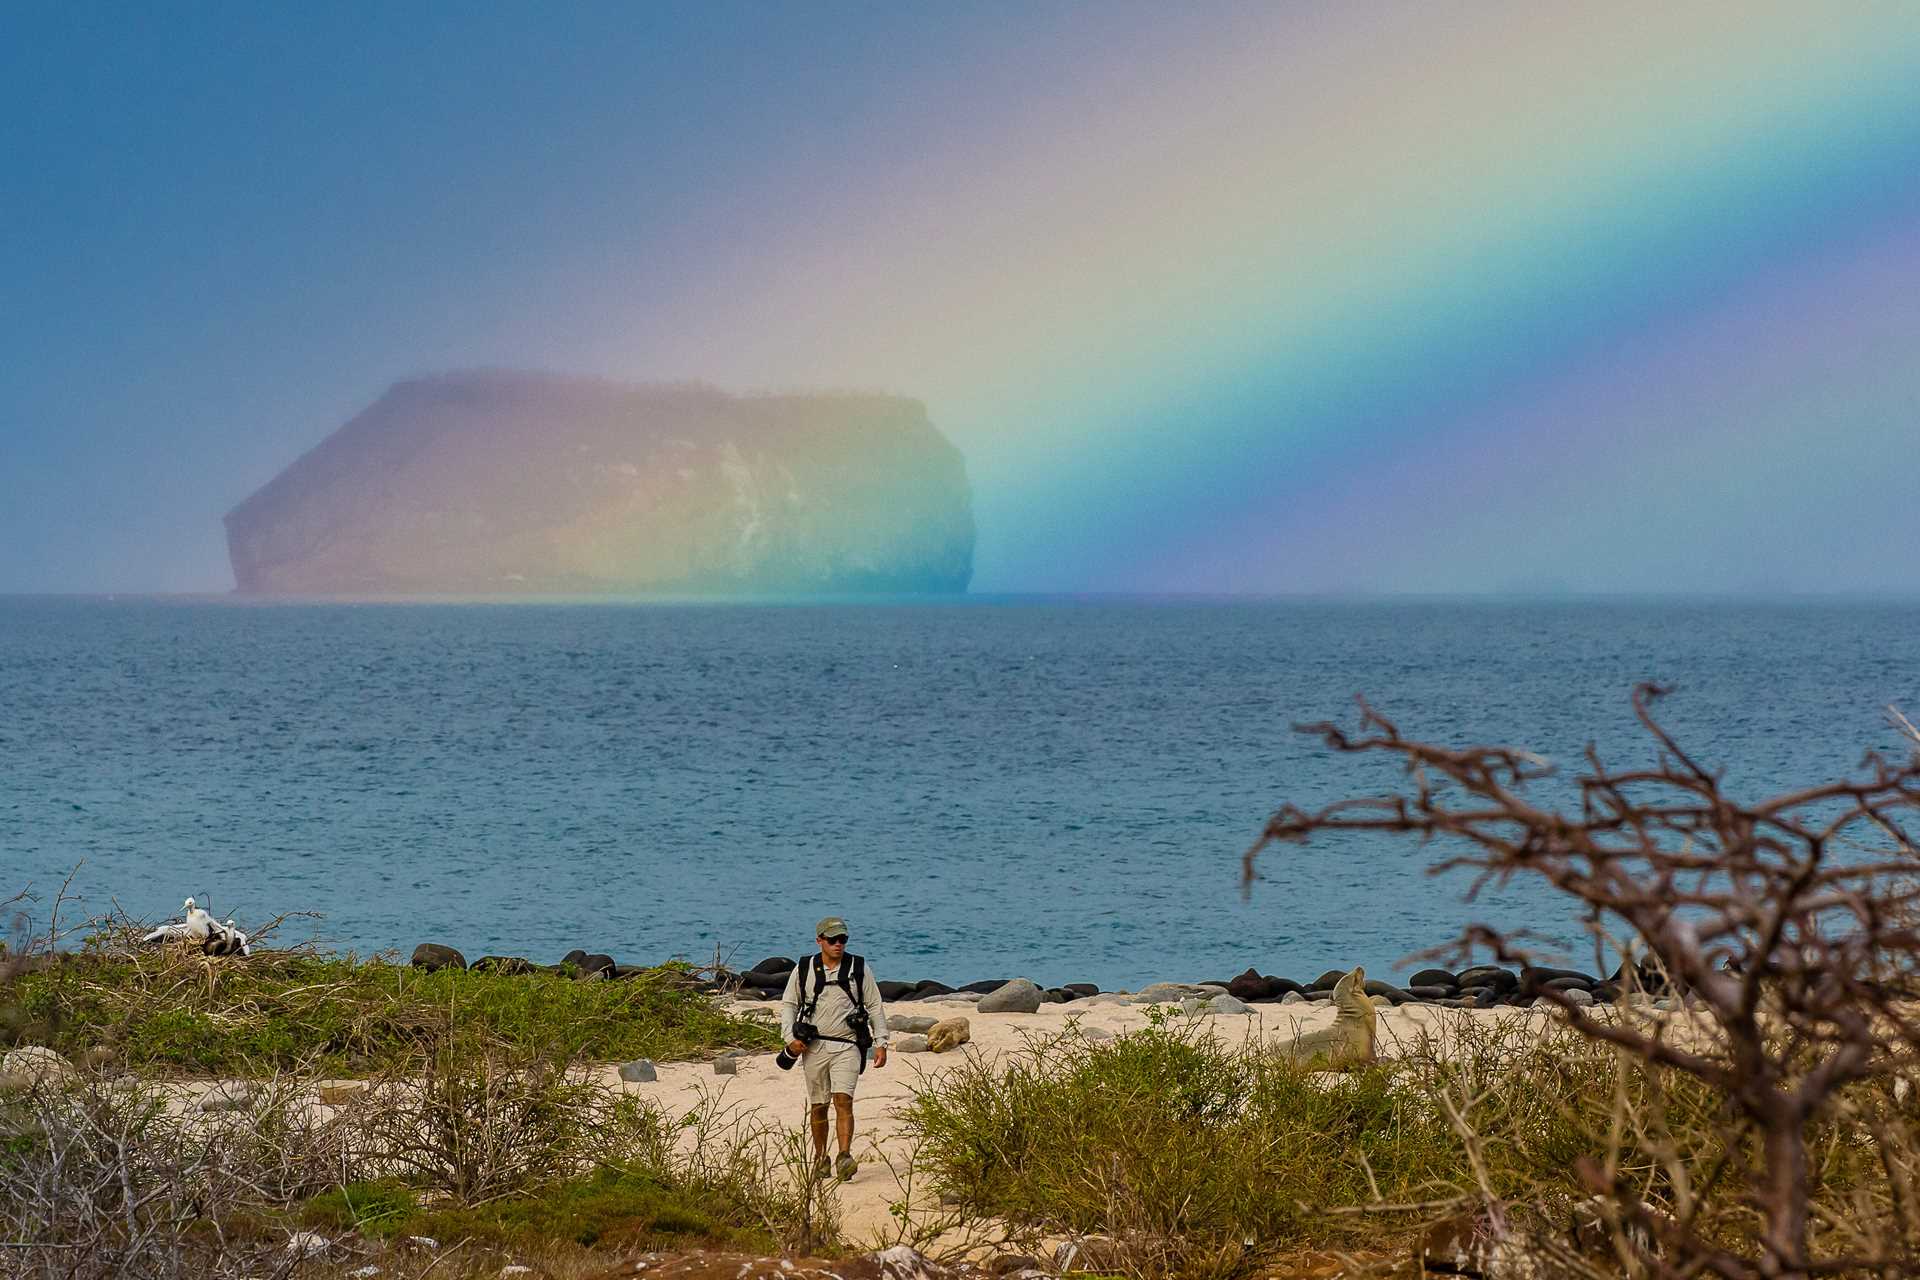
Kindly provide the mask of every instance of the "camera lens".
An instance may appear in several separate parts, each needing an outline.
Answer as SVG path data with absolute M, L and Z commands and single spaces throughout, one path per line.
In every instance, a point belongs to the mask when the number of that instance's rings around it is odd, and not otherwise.
M 776 1066 L 783 1071 L 791 1069 L 797 1060 L 789 1049 L 783 1048 L 776 1054 L 775 1061 Z

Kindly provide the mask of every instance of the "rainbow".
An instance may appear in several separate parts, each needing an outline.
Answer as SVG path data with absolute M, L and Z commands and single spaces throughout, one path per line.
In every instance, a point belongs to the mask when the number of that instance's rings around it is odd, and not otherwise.
M 916 163 L 866 173 L 809 222 L 734 251 L 732 270 L 762 286 L 719 290 L 620 372 L 696 372 L 732 384 L 881 386 L 919 396 L 968 456 L 979 507 L 976 589 L 1205 591 L 1482 590 L 1543 581 L 1583 588 L 1816 589 L 1860 550 L 1822 511 L 1885 502 L 1891 539 L 1920 537 L 1920 520 L 1887 455 L 1911 457 L 1920 426 L 1920 8 L 1892 3 L 1711 5 L 1283 6 L 1077 11 L 1080 27 L 1056 33 L 1056 77 L 988 105 L 902 104 Z

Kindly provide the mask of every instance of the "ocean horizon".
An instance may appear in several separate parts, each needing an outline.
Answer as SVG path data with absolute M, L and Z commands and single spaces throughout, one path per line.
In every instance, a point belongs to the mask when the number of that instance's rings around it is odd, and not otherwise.
M 0 898 L 32 883 L 35 927 L 69 872 L 77 911 L 167 919 L 188 893 L 246 927 L 290 913 L 276 940 L 404 956 L 420 941 L 550 962 L 578 946 L 633 963 L 802 954 L 819 915 L 844 914 L 880 977 L 958 982 L 1018 976 L 1128 988 L 1156 979 L 1224 978 L 1249 967 L 1304 980 L 1355 963 L 1400 979 L 1471 919 L 1549 935 L 1573 968 L 1598 964 L 1569 908 L 1519 879 L 1464 903 L 1465 877 L 1426 875 L 1440 852 L 1408 840 L 1344 838 L 1266 851 L 1250 894 L 1238 882 L 1240 858 L 1273 808 L 1383 792 L 1398 780 L 1385 761 L 1335 756 L 1292 724 L 1351 717 L 1360 693 L 1414 737 L 1529 746 L 1574 770 L 1589 739 L 1616 766 L 1653 761 L 1628 695 L 1645 678 L 1676 685 L 1660 714 L 1683 744 L 1749 798 L 1851 772 L 1867 750 L 1902 751 L 1883 707 L 1920 708 L 1920 601 L 1855 597 L 1721 598 L 1520 594 L 1476 597 L 983 596 L 761 600 L 500 599 L 341 602 L 219 596 L 0 596 Z

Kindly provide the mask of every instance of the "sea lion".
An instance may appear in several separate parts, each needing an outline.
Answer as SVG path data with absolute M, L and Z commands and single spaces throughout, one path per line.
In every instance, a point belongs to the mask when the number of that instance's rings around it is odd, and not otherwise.
M 970 1038 L 970 1021 L 965 1017 L 956 1017 L 937 1022 L 927 1033 L 927 1049 L 932 1052 L 942 1052 L 968 1042 Z
M 1335 982 L 1332 999 L 1337 1011 L 1335 1023 L 1328 1028 L 1304 1034 L 1280 1046 L 1280 1051 L 1292 1057 L 1296 1063 L 1318 1069 L 1339 1069 L 1372 1062 L 1375 1056 L 1378 1012 L 1364 990 L 1366 980 L 1363 967 L 1357 966 Z

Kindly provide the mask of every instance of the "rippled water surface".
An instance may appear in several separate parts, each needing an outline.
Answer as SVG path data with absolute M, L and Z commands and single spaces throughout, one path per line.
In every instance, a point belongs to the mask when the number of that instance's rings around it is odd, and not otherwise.
M 1573 936 L 1567 914 L 1534 886 L 1515 884 L 1463 906 L 1464 881 L 1423 875 L 1434 854 L 1408 842 L 1350 839 L 1271 851 L 1249 900 L 1237 888 L 1238 857 L 1278 802 L 1313 804 L 1390 785 L 1386 769 L 1330 755 L 1289 723 L 1347 715 L 1359 691 L 1419 736 L 1525 744 L 1571 764 L 1589 737 L 1617 764 L 1652 759 L 1627 705 L 1633 682 L 1655 676 L 1682 685 L 1666 716 L 1688 744 L 1750 794 L 1847 772 L 1867 748 L 1900 749 L 1880 710 L 1895 700 L 1920 710 L 1920 606 L 1852 604 L 1006 602 L 759 605 L 359 605 L 0 598 L 0 897 L 30 880 L 46 898 L 72 868 L 86 907 L 163 918 L 190 892 L 246 925 L 280 912 L 320 912 L 285 928 L 367 951 L 434 941 L 549 960 L 578 945 L 635 960 L 798 953 L 819 914 L 843 913 L 881 976 L 960 981 L 1025 973 L 1047 983 L 1225 976 L 1248 966 L 1308 978 L 1337 963 L 1405 974 L 1404 956 L 1449 937 L 1470 917 Z

